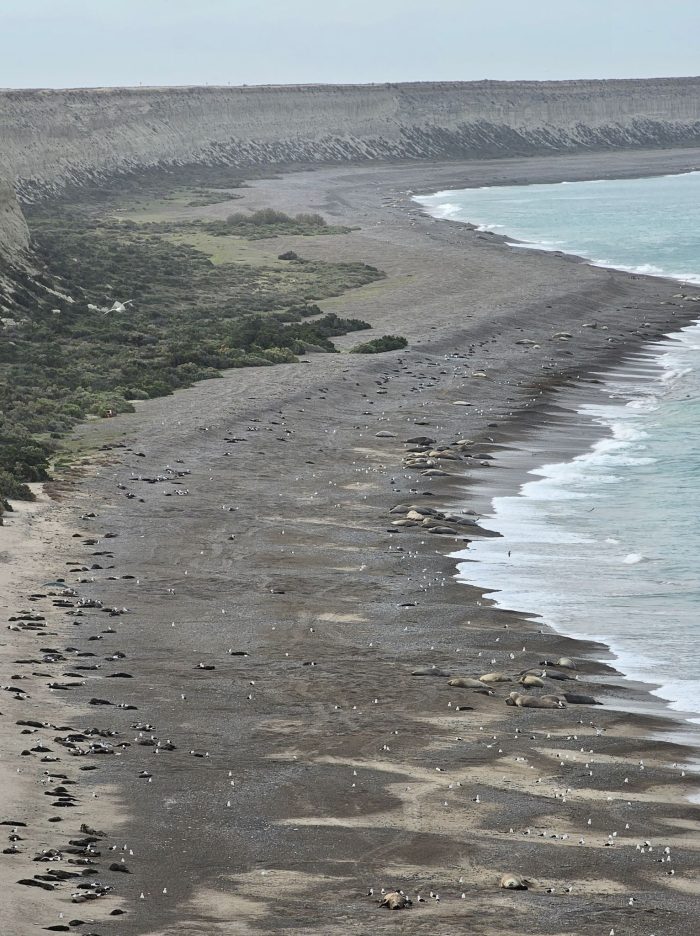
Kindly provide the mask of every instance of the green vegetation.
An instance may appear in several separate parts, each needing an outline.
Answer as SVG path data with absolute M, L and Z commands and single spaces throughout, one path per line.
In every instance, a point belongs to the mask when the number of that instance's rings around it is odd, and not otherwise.
M 211 222 L 204 225 L 211 232 L 218 235 L 234 234 L 253 240 L 292 234 L 305 236 L 349 233 L 350 228 L 338 226 L 329 226 L 321 215 L 300 213 L 293 217 L 272 209 L 264 209 L 248 214 L 238 212 L 231 214 L 224 222 Z
M 393 335 L 385 335 L 356 346 L 350 350 L 350 353 L 372 354 L 379 353 L 405 348 L 408 344 L 407 339 L 401 336 Z
M 353 228 L 328 225 L 324 218 L 318 214 L 301 213 L 293 216 L 271 209 L 263 209 L 251 213 L 235 212 L 224 220 L 202 221 L 154 221 L 140 226 L 133 220 L 122 222 L 133 230 L 142 227 L 153 233 L 167 233 L 174 234 L 198 231 L 216 236 L 234 236 L 251 241 L 272 238 L 285 235 L 310 236 L 342 234 L 349 233 Z
M 210 191 L 203 189 L 189 194 L 190 200 L 185 201 L 185 207 L 202 207 L 214 204 L 218 204 L 235 199 L 241 198 L 244 196 L 231 192 L 227 192 L 222 190 L 214 191 Z M 195 198 L 191 198 L 192 194 L 194 194 Z
M 370 326 L 360 320 L 322 314 L 315 302 L 384 277 L 378 269 L 361 263 L 330 263 L 307 260 L 213 263 L 205 252 L 161 234 L 157 225 L 138 225 L 98 216 L 94 205 L 32 210 L 28 217 L 38 257 L 45 267 L 39 274 L 15 273 L 11 310 L 0 322 L 0 502 L 9 497 L 32 497 L 26 482 L 46 480 L 50 460 L 62 435 L 87 416 L 99 417 L 133 410 L 133 401 L 165 395 L 202 379 L 219 376 L 221 369 L 295 361 L 297 355 L 313 350 L 335 352 L 332 337 Z M 290 217 L 265 211 L 251 224 L 267 231 L 290 225 L 317 233 L 326 224 L 316 216 Z M 120 311 L 107 311 L 115 300 L 133 302 Z M 250 216 L 245 223 L 234 221 L 229 231 L 249 230 Z

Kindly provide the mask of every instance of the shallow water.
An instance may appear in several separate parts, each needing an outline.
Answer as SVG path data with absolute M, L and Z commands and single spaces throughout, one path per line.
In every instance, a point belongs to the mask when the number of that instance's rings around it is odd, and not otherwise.
M 504 534 L 502 538 L 472 544 L 467 556 L 478 561 L 459 564 L 461 579 L 497 591 L 500 606 L 538 613 L 559 631 L 606 641 L 618 658 L 616 665 L 629 676 L 661 685 L 656 693 L 700 724 L 700 326 L 694 325 L 652 347 L 650 360 L 658 367 L 658 378 L 631 380 L 629 374 L 613 374 L 601 388 L 600 401 L 581 408 L 582 417 L 600 426 L 602 439 L 570 461 L 535 468 L 516 496 L 496 497 L 487 526 Z M 578 254 L 608 265 L 681 277 L 687 282 L 700 282 L 700 172 L 650 179 L 509 187 L 448 192 L 418 199 L 437 216 L 477 223 L 506 235 L 531 240 L 531 244 Z
M 517 186 L 502 186 L 442 191 L 433 195 L 416 197 L 435 217 L 472 223 L 483 229 L 523 241 L 515 246 L 560 251 L 588 258 L 596 264 L 654 275 L 664 275 L 700 285 L 700 170 L 688 173 L 640 179 L 608 180 Z

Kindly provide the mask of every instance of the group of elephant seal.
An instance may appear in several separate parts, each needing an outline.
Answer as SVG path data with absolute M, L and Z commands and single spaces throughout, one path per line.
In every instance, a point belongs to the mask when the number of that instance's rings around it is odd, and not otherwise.
M 413 907 L 413 901 L 403 892 L 399 890 L 393 890 L 388 892 L 378 901 L 379 906 L 392 910 L 401 910 Z M 501 889 L 527 891 L 532 884 L 531 881 L 521 875 L 510 873 L 504 873 L 500 879 L 500 885 Z M 419 903 L 422 900 L 419 895 Z
M 547 709 L 562 708 L 566 708 L 566 702 L 560 697 L 551 695 L 535 696 L 524 695 L 515 691 L 510 693 L 508 697 L 505 701 L 507 705 L 519 707 Z
M 568 704 L 575 705 L 602 705 L 600 701 L 589 695 L 574 693 L 544 694 L 539 696 L 525 695 L 514 691 L 510 693 L 509 697 L 505 700 L 507 705 L 532 708 L 565 708 Z
M 517 682 L 527 693 L 512 691 L 506 699 L 506 704 L 520 708 L 544 708 L 548 709 L 565 708 L 568 704 L 577 705 L 601 705 L 600 701 L 589 695 L 578 693 L 561 692 L 536 695 L 530 694 L 529 689 L 545 689 L 547 677 L 558 681 L 568 681 L 578 679 L 575 675 L 566 672 L 547 669 L 540 670 L 532 669 L 523 670 L 514 677 L 500 671 L 489 672 L 478 676 L 455 676 L 450 671 L 435 665 L 418 667 L 412 671 L 411 676 L 448 678 L 448 687 L 468 690 L 485 695 L 495 695 L 492 684 Z M 570 669 L 576 669 L 576 663 L 568 657 L 561 657 L 553 664 L 546 660 L 542 661 L 541 666 L 554 665 Z

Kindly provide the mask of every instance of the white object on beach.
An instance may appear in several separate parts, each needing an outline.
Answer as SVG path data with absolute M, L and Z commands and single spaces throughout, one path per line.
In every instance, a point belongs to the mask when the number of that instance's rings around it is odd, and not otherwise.
M 123 312 L 127 311 L 127 307 L 133 303 L 133 300 L 127 300 L 126 302 L 122 302 L 115 300 L 110 308 L 106 308 L 101 310 L 105 315 L 114 312 Z

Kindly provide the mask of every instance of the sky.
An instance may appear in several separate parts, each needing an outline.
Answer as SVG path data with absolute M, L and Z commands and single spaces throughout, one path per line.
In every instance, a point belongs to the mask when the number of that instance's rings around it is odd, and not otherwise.
M 700 0 L 401 0 L 0 0 L 0 87 L 72 87 L 207 84 L 373 83 L 427 80 L 505 80 L 679 76 L 700 74 Z

